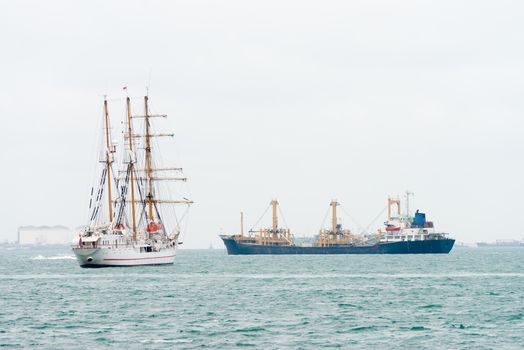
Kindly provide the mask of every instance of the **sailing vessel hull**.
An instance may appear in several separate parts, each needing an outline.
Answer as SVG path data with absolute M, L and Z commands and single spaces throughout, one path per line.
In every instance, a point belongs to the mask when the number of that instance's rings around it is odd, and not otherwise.
M 454 239 L 427 240 L 413 241 L 389 242 L 382 242 L 370 245 L 348 245 L 321 247 L 319 246 L 296 246 L 274 245 L 264 245 L 249 243 L 240 243 L 232 237 L 222 237 L 222 239 L 229 255 L 245 255 L 268 254 L 276 255 L 297 254 L 446 254 L 450 252 L 455 242 Z
M 141 252 L 136 248 L 119 248 L 115 249 L 99 248 L 74 248 L 73 251 L 79 263 L 80 267 L 85 268 L 112 267 L 137 266 L 174 264 L 176 252 L 176 248 L 167 248 L 157 252 Z

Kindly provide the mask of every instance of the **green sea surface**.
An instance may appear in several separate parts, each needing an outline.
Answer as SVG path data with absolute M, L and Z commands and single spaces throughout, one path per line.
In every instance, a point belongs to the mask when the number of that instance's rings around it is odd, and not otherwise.
M 325 347 L 359 349 L 522 349 L 524 342 L 524 248 L 455 248 L 447 255 L 227 256 L 224 250 L 179 250 L 175 265 L 161 266 L 93 269 L 81 269 L 68 247 L 47 249 L 0 249 L 0 346 L 9 348 L 148 349 L 227 349 L 241 347 L 253 347 L 263 349 L 316 349 Z

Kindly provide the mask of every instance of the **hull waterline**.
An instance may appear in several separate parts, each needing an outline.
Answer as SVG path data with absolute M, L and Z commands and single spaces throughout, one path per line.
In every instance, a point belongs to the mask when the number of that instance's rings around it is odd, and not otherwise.
M 77 248 L 73 250 L 81 268 L 116 267 L 144 266 L 151 265 L 162 265 L 173 264 L 176 256 L 176 251 L 174 248 L 170 249 L 165 249 L 158 252 L 140 252 L 133 248 L 125 249 L 113 249 L 95 248 L 91 249 Z
M 233 237 L 221 236 L 229 255 L 255 255 L 260 254 L 281 255 L 304 254 L 448 254 L 451 250 L 455 242 L 454 239 L 427 240 L 392 242 L 385 242 L 369 245 L 353 245 L 331 246 L 324 247 L 318 246 L 314 246 L 264 245 L 248 243 L 239 243 Z

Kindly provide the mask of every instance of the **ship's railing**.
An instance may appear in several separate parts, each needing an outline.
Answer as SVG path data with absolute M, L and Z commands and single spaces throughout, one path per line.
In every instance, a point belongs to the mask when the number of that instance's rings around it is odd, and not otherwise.
M 85 245 L 83 244 L 81 245 L 77 243 L 75 244 L 71 244 L 71 248 L 74 249 L 90 249 L 97 248 L 100 246 L 96 245 Z
M 94 242 L 84 242 L 80 245 L 79 242 L 73 243 L 71 245 L 72 248 L 77 248 L 75 249 L 81 248 L 90 249 L 104 247 L 118 248 L 119 247 L 129 247 L 133 246 L 133 242 L 129 240 L 127 240 L 124 242 L 119 242 L 113 241 L 109 243 L 105 243 L 105 241 L 101 240 Z
M 331 246 L 344 245 L 348 245 L 356 243 L 361 243 L 363 240 L 359 237 L 353 234 L 352 234 L 350 230 L 337 230 L 335 233 L 331 230 L 326 230 L 324 229 L 319 232 L 318 241 L 314 243 L 317 246 Z
M 245 236 L 241 235 L 235 236 L 236 241 L 245 241 L 263 245 L 277 244 L 281 244 L 292 245 L 294 240 L 294 236 L 289 229 L 278 229 L 276 232 L 276 237 L 272 230 L 273 229 L 262 229 L 258 231 L 249 231 L 249 235 Z

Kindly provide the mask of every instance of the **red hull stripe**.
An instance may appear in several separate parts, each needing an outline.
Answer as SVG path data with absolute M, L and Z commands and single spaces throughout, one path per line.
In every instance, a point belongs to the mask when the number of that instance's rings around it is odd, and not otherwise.
M 104 261 L 121 261 L 136 260 L 140 260 L 155 259 L 168 258 L 175 257 L 175 255 L 171 255 L 169 256 L 154 257 L 138 258 L 118 258 L 104 259 Z

